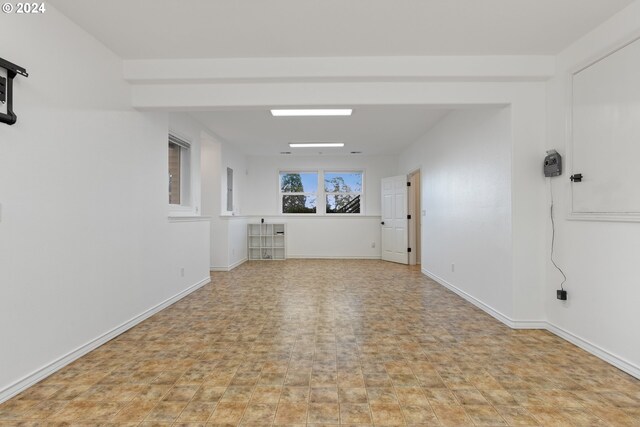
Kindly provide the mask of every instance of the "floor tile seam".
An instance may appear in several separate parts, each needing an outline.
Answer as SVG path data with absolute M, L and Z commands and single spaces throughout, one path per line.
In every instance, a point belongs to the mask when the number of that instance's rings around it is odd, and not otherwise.
M 272 420 L 272 425 L 275 424 L 282 399 L 282 393 L 283 395 L 285 384 L 284 386 L 284 382 L 280 390 L 280 394 L 278 398 L 278 401 L 276 405 L 276 410 L 273 421 Z M 289 360 L 287 365 L 287 369 L 285 373 L 285 382 L 288 375 L 291 363 L 293 356 L 293 349 L 289 356 Z M 295 344 L 300 341 L 300 334 L 296 334 L 296 339 L 292 348 L 295 348 Z M 309 383 L 309 387 L 310 389 L 311 374 L 310 372 Z M 308 403 L 309 395 L 307 398 L 307 405 Z M 305 426 L 306 424 L 306 418 L 305 420 Z
M 254 384 L 253 389 L 250 396 L 244 409 L 241 417 L 240 417 L 237 425 L 240 425 L 246 415 L 252 399 L 257 387 L 261 377 L 264 371 L 264 362 L 260 371 L 260 375 L 258 377 L 256 384 Z M 276 414 L 275 412 L 274 415 L 274 419 L 273 419 L 271 424 L 275 423 L 275 418 Z M 286 373 L 285 375 L 285 380 L 286 378 Z M 277 412 L 277 406 L 276 408 L 276 412 Z M 214 414 L 212 413 L 210 417 Z
M 425 394 L 425 398 L 427 401 L 427 403 L 429 407 L 432 411 L 438 420 L 438 422 L 440 422 L 434 409 L 431 403 L 431 402 Z M 421 389 L 423 388 L 421 384 L 419 388 Z
M 177 379 L 165 393 L 160 398 L 156 404 L 140 423 L 146 422 L 148 417 L 155 409 L 159 404 L 163 402 L 165 397 L 169 395 L 172 390 L 177 387 L 177 384 L 180 378 L 186 374 L 186 370 L 181 377 Z M 178 420 L 186 408 L 194 399 L 200 389 L 204 386 L 204 382 L 201 383 L 196 391 L 181 411 L 173 422 L 174 424 Z M 160 376 L 162 372 L 167 372 L 163 371 L 157 376 Z M 217 401 L 216 404 L 217 407 Z M 152 421 L 154 420 L 149 420 Z

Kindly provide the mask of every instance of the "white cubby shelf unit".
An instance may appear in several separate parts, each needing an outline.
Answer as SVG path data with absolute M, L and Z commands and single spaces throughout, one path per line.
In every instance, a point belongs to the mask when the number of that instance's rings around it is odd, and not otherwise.
M 261 224 L 248 224 L 248 229 L 247 233 L 248 239 L 248 256 L 249 260 L 282 260 L 286 259 L 286 255 L 285 244 L 286 240 L 285 229 L 285 224 L 271 224 L 263 223 Z

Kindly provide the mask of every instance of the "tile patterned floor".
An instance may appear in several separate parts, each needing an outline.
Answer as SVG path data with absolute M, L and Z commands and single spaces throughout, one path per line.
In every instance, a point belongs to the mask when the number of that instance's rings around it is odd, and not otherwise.
M 424 276 L 415 268 L 376 261 L 291 260 L 282 262 L 251 262 L 228 273 L 213 273 L 213 282 L 0 406 L 0 426 L 120 425 L 125 426 L 334 426 L 438 426 L 640 426 L 640 382 L 549 333 L 511 330 Z

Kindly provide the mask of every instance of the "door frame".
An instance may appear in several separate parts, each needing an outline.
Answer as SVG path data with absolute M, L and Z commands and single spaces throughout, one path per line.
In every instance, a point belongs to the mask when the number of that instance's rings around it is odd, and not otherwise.
M 407 212 L 411 217 L 408 221 L 408 240 L 409 246 L 412 250 L 409 254 L 409 265 L 421 265 L 421 213 L 422 209 L 421 198 L 421 167 L 407 173 L 407 180 L 411 185 L 408 191 L 408 208 Z

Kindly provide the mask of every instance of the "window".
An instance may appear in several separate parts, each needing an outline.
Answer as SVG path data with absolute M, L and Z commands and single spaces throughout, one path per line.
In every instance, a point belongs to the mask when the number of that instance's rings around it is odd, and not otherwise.
M 361 206 L 363 194 L 363 171 L 346 171 L 342 172 L 330 171 L 318 171 L 304 172 L 282 171 L 279 176 L 279 194 L 282 214 L 362 214 Z
M 189 185 L 190 177 L 189 173 L 190 145 L 189 143 L 171 134 L 168 139 L 168 163 L 169 185 L 169 205 L 187 205 L 189 200 Z
M 348 214 L 357 214 L 361 213 L 362 177 L 362 172 L 324 172 L 324 183 L 326 210 L 326 214 L 333 214 L 337 213 Z
M 227 168 L 227 193 L 226 210 L 229 211 L 233 211 L 233 169 L 228 167 Z
M 309 214 L 313 214 L 317 212 L 318 189 L 318 172 L 280 172 L 280 188 L 282 209 L 282 213 Z

